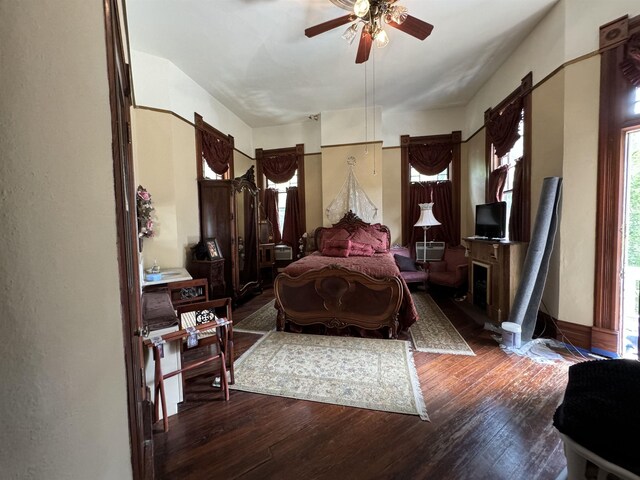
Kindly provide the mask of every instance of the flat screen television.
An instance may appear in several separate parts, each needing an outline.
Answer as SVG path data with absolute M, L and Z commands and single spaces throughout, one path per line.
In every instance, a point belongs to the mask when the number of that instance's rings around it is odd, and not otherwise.
M 506 202 L 493 202 L 495 203 L 482 204 L 476 206 L 475 233 L 476 237 L 486 237 L 492 239 L 503 239 L 506 235 L 506 214 L 507 206 Z

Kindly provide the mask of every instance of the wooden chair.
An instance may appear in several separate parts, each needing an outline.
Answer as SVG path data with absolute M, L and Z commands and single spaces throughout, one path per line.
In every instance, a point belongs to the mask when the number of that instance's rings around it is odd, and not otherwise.
M 195 327 L 209 323 L 214 328 L 202 329 L 202 333 L 198 333 L 199 346 L 208 346 L 215 345 L 219 352 L 223 352 L 228 362 L 229 380 L 230 384 L 234 384 L 234 351 L 233 330 L 232 307 L 232 299 L 227 297 L 219 299 L 187 305 L 177 307 L 177 313 L 181 329 L 186 329 L 191 326 Z M 228 323 L 224 325 L 220 325 L 215 322 L 215 316 L 226 319 Z M 185 340 L 183 347 L 187 344 Z
M 234 384 L 233 352 L 233 324 L 231 316 L 231 298 L 225 298 L 212 301 L 182 306 L 178 308 L 177 312 L 180 323 L 180 330 L 171 333 L 145 340 L 144 344 L 153 350 L 153 356 L 155 368 L 154 393 L 155 402 L 154 421 L 159 421 L 159 408 L 162 407 L 163 419 L 163 430 L 168 432 L 168 421 L 164 381 L 184 372 L 198 368 L 218 360 L 220 365 L 218 373 L 220 377 L 220 387 L 224 395 L 225 402 L 229 400 L 229 382 L 227 378 L 227 357 L 229 361 L 230 382 Z M 180 341 L 182 352 L 192 331 L 196 333 L 198 340 L 198 347 L 205 347 L 209 348 L 209 354 L 191 361 L 185 361 L 181 354 L 181 368 L 167 373 L 162 372 L 161 361 L 163 344 L 174 341 Z M 215 314 L 216 309 L 224 309 L 227 316 L 220 317 Z M 211 345 L 216 347 L 213 353 L 210 349 Z

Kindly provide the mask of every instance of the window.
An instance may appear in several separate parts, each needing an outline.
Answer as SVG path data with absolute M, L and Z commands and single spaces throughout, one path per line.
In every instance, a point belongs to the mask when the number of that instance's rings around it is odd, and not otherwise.
M 520 137 L 516 142 L 508 153 L 501 157 L 497 157 L 492 150 L 493 160 L 493 169 L 507 164 L 509 167 L 503 191 L 502 200 L 506 202 L 507 204 L 506 218 L 509 219 L 511 214 L 512 201 L 513 197 L 513 186 L 515 165 L 517 160 L 523 157 L 524 153 L 524 110 L 522 110 L 521 117 L 518 127 L 518 133 Z M 507 228 L 507 240 L 509 237 L 509 232 Z
M 421 174 L 412 166 L 410 166 L 410 183 L 423 182 L 433 181 L 448 180 L 449 178 L 449 169 L 448 167 L 444 170 L 436 175 L 429 175 L 431 176 Z
M 278 220 L 280 229 L 282 230 L 284 225 L 284 221 L 286 205 L 286 189 L 290 187 L 298 187 L 298 169 L 293 176 L 288 182 L 282 183 L 275 183 L 267 179 L 267 188 L 274 189 L 278 191 Z
M 636 115 L 640 115 L 640 87 L 636 87 L 635 90 L 635 95 L 633 103 L 633 113 Z
M 202 161 L 203 175 L 205 179 L 219 180 L 224 179 L 225 179 L 225 175 L 221 175 L 217 174 L 210 169 L 203 157 Z

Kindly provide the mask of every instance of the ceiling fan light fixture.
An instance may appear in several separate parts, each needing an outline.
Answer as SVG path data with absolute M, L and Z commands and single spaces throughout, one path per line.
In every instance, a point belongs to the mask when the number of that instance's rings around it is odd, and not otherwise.
M 389 41 L 389 37 L 385 31 L 386 30 L 380 29 L 375 36 L 375 40 L 377 48 L 383 48 L 388 45 Z
M 398 24 L 402 24 L 407 18 L 408 14 L 408 9 L 403 6 L 396 5 L 396 6 L 391 7 L 391 20 Z
M 354 40 L 357 35 L 358 24 L 357 23 L 353 23 L 352 25 L 348 27 L 342 35 L 342 38 L 346 40 L 349 44 L 352 44 Z
M 369 12 L 370 8 L 370 5 L 369 0 L 357 0 L 354 5 L 353 10 L 355 14 L 356 15 L 361 18 L 365 16 Z

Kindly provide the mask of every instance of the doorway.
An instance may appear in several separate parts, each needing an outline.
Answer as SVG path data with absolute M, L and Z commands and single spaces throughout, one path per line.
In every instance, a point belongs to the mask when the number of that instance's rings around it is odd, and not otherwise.
M 622 309 L 622 318 L 621 353 L 623 357 L 628 358 L 638 359 L 638 349 L 640 286 L 640 127 L 627 132 L 625 136 L 625 190 L 624 213 L 624 245 L 623 254 L 622 297 L 621 301 Z

